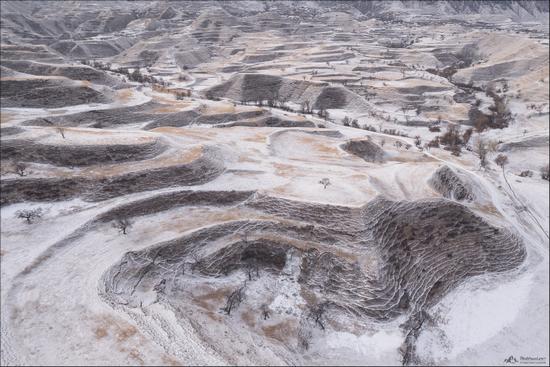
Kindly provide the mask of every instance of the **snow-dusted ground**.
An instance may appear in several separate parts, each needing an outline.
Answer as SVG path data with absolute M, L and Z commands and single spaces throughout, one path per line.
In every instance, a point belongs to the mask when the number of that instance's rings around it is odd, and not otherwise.
M 438 116 L 401 110 L 399 88 L 443 87 L 444 91 L 422 94 L 445 111 L 444 121 L 459 121 L 467 116 L 467 104 L 452 101 L 449 80 L 420 70 L 370 72 L 362 74 L 366 86 L 380 89 L 385 99 L 371 104 L 377 115 L 363 109 L 328 109 L 332 122 L 308 115 L 308 119 L 326 128 L 212 127 L 208 125 L 181 127 L 164 126 L 149 131 L 141 130 L 141 124 L 119 126 L 92 136 L 89 128 L 68 128 L 67 139 L 58 136 L 48 127 L 27 127 L 21 137 L 53 145 L 132 144 L 161 138 L 171 148 L 161 157 L 134 165 L 145 170 L 191 160 L 195 147 L 216 146 L 226 171 L 205 184 L 141 192 L 99 202 L 71 201 L 14 204 L 1 207 L 1 364 L 101 365 L 234 364 L 296 364 L 400 365 L 400 349 L 405 337 L 399 325 L 405 321 L 404 317 L 386 323 L 372 322 L 360 329 L 316 331 L 308 352 L 294 357 L 277 338 L 262 337 L 243 326 L 241 319 L 210 318 L 193 308 L 194 315 L 159 302 L 154 291 L 143 295 L 141 307 L 110 307 L 99 291 L 102 275 L 127 252 L 141 250 L 207 226 L 235 220 L 258 219 L 256 212 L 234 208 L 178 207 L 136 218 L 127 236 L 120 235 L 109 223 L 91 223 L 97 216 L 123 204 L 173 190 L 255 190 L 268 195 L 301 201 L 358 207 L 381 195 L 394 200 L 412 201 L 441 196 L 427 183 L 434 171 L 444 164 L 464 174 L 472 183 L 477 199 L 466 206 L 495 226 L 508 228 L 522 239 L 527 249 L 527 260 L 520 268 L 505 274 L 486 274 L 467 281 L 451 292 L 429 312 L 436 320 L 425 327 L 418 338 L 417 353 L 423 360 L 439 365 L 501 365 L 508 356 L 542 358 L 548 363 L 549 257 L 549 183 L 540 179 L 538 169 L 548 162 L 548 103 L 539 114 L 526 107 L 529 103 L 547 103 L 548 71 L 545 76 L 529 75 L 510 88 L 508 104 L 515 118 L 508 129 L 486 131 L 471 138 L 510 144 L 509 163 L 503 171 L 492 162 L 499 150 L 489 152 L 489 168 L 480 171 L 476 153 L 465 149 L 459 158 L 442 149 L 416 149 L 413 136 L 419 135 L 424 143 L 439 135 L 422 126 L 404 125 L 407 119 L 433 122 Z M 112 104 L 81 105 L 55 109 L 2 108 L 2 127 L 16 126 L 29 119 L 143 104 L 150 101 L 166 104 L 166 112 L 194 110 L 206 114 L 253 109 L 228 102 L 201 99 L 200 92 L 233 76 L 220 68 L 285 42 L 284 36 L 270 34 L 245 34 L 234 41 L 247 51 L 213 59 L 186 73 L 188 80 L 173 85 L 193 89 L 193 98 L 177 102 L 173 95 L 135 86 L 117 91 Z M 325 46 L 342 46 L 338 41 L 327 42 L 272 61 L 291 66 L 269 68 L 269 62 L 258 64 L 267 68 L 262 73 L 312 81 L 310 70 L 302 71 L 300 65 L 317 68 L 332 81 L 360 66 L 387 66 L 388 60 L 377 59 L 386 48 L 375 42 L 355 45 L 371 56 L 366 63 L 359 57 L 332 62 L 329 70 L 325 62 L 312 62 L 309 58 L 323 54 Z M 518 56 L 538 56 L 549 47 L 521 37 L 487 36 L 474 32 L 453 36 L 444 42 L 437 41 L 435 33 L 418 41 L 421 51 L 484 38 L 485 67 Z M 285 314 L 300 315 L 303 300 L 291 279 L 293 272 L 290 263 L 282 276 L 256 283 L 248 290 L 251 304 L 258 305 L 269 295 L 275 295 L 269 306 L 277 314 L 269 325 L 284 320 Z M 387 159 L 382 163 L 370 163 L 341 149 L 347 139 L 368 139 L 383 145 Z M 399 130 L 409 136 L 401 137 L 341 125 L 343 117 L 357 118 L 360 124 Z M 42 207 L 44 216 L 30 226 L 16 216 L 16 210 Z M 29 177 L 54 177 L 67 174 L 68 170 L 39 165 Z M 170 50 L 157 70 L 177 70 Z M 300 114 L 264 107 L 276 117 L 301 119 Z M 406 50 L 397 56 L 417 64 L 423 55 Z M 479 92 L 480 109 L 488 113 L 492 100 Z M 425 60 L 424 68 L 440 66 L 434 57 Z M 458 75 L 466 79 L 476 71 L 476 65 Z M 105 167 L 93 166 L 96 175 L 110 174 Z M 409 150 L 396 147 L 395 141 L 413 145 Z M 534 172 L 532 177 L 520 177 L 519 172 L 528 169 Z M 330 185 L 325 189 L 318 181 L 329 177 Z M 341 27 L 346 18 L 332 14 Z M 216 334 L 219 345 L 208 344 Z M 7 173 L 3 178 L 16 178 L 16 173 Z M 237 280 L 230 278 L 212 286 Z M 71 169 L 77 175 L 88 171 Z M 442 34 L 452 29 L 437 28 Z M 524 88 L 523 97 L 515 97 Z

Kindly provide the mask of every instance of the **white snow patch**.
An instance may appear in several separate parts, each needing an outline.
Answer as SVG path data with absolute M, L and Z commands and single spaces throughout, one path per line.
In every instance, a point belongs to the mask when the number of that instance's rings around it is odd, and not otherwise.
M 436 360 L 454 359 L 461 353 L 495 336 L 516 319 L 528 299 L 529 292 L 532 286 L 533 274 L 526 274 L 517 279 L 497 286 L 491 289 L 480 285 L 480 280 L 466 284 L 460 289 L 445 297 L 435 309 L 436 315 L 439 311 L 445 319 L 440 326 L 440 330 L 434 329 L 427 330 L 420 335 L 417 346 L 419 355 L 425 358 L 430 357 Z M 445 336 L 441 337 L 441 330 Z

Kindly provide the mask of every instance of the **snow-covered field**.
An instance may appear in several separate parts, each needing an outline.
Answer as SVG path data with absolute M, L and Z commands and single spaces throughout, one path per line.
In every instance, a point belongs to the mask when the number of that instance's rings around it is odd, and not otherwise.
M 1 365 L 509 365 L 549 364 L 549 184 L 540 171 L 549 162 L 548 41 L 548 10 L 532 1 L 498 9 L 484 0 L 471 9 L 456 9 L 453 3 L 379 2 L 391 15 L 353 3 L 232 1 L 208 4 L 199 2 L 115 4 L 101 5 L 63 3 L 64 12 L 80 25 L 51 25 L 48 20 L 59 12 L 51 4 L 2 2 L 2 158 L 0 334 Z M 443 140 L 451 125 L 459 128 L 459 154 Z M 71 74 L 82 58 L 109 63 L 84 69 L 91 75 Z M 154 81 L 129 80 L 136 68 Z M 40 209 L 39 215 L 28 220 L 20 213 Z M 502 167 L 495 162 L 500 154 L 508 158 Z M 241 298 L 226 309 L 240 289 Z M 59 99 L 74 101 L 59 108 Z

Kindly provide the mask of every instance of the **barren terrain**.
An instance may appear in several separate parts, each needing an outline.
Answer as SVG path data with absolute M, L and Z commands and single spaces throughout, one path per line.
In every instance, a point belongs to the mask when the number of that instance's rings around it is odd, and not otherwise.
M 548 2 L 368 1 L 258 1 L 104 2 L 2 1 L 1 6 L 1 200 L 1 365 L 457 365 L 548 364 L 549 320 L 549 81 Z

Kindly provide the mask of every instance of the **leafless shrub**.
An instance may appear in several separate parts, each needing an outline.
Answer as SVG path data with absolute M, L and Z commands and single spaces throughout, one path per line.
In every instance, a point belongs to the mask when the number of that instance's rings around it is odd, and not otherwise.
M 15 214 L 17 218 L 21 218 L 26 220 L 27 224 L 31 224 L 35 219 L 40 218 L 41 218 L 42 214 L 42 208 L 38 208 L 34 209 L 27 209 L 17 210 Z
M 259 267 L 257 261 L 253 258 L 252 258 L 247 261 L 246 261 L 244 269 L 247 275 L 249 281 L 253 280 L 253 276 L 259 277 Z
M 540 168 L 540 170 L 541 178 L 548 181 L 549 179 L 550 174 L 549 171 L 549 164 L 546 164 L 546 165 Z
M 329 178 L 324 178 L 322 179 L 318 182 L 324 186 L 324 189 L 326 189 L 326 187 L 332 183 L 330 182 Z
M 461 137 L 461 133 L 460 128 L 458 125 L 454 124 L 448 124 L 447 129 L 447 130 L 440 138 L 440 143 L 447 146 L 452 149 L 455 146 L 463 144 L 463 141 Z
M 25 163 L 19 162 L 14 162 L 13 165 L 14 173 L 15 173 L 22 177 L 26 176 L 28 174 L 27 170 L 27 166 Z
M 439 148 L 440 146 L 439 137 L 436 137 L 430 141 L 427 145 L 428 148 Z
M 308 350 L 310 345 L 312 336 L 312 332 L 310 328 L 307 323 L 302 320 L 299 327 L 297 335 L 298 345 L 301 349 L 306 350 Z
M 159 293 L 163 293 L 165 291 L 166 285 L 166 279 L 162 279 L 161 281 L 154 286 L 153 290 Z
M 499 154 L 495 159 L 494 162 L 504 170 L 505 165 L 509 162 L 507 161 L 509 161 L 507 156 L 503 154 Z
M 521 172 L 520 172 L 519 176 L 522 177 L 531 177 L 533 176 L 533 172 L 530 170 L 525 170 Z
M 494 140 L 489 140 L 486 145 L 488 151 L 491 152 L 496 152 L 499 142 Z
M 321 330 L 325 330 L 324 320 L 324 316 L 328 308 L 329 303 L 328 301 L 324 301 L 324 302 L 316 304 L 310 307 L 308 315 L 308 318 L 314 321 L 314 324 L 320 328 Z
M 473 130 L 472 128 L 468 128 L 463 134 L 462 141 L 463 139 L 463 144 L 467 144 L 469 141 L 473 132 Z
M 262 304 L 260 308 L 262 315 L 263 319 L 266 320 L 270 317 L 270 313 L 269 308 L 267 305 L 268 304 Z
M 488 151 L 485 142 L 480 138 L 476 141 L 476 145 L 474 149 L 478 155 L 479 157 L 480 168 L 485 168 L 487 165 L 487 155 Z
M 226 304 L 223 309 L 224 312 L 228 315 L 230 315 L 231 311 L 238 307 L 243 300 L 244 298 L 244 291 L 246 284 L 245 282 L 245 284 L 235 290 L 227 297 Z
M 327 110 L 322 108 L 318 111 L 318 116 L 324 118 L 326 120 L 328 120 L 329 116 L 329 114 Z
M 57 125 L 56 130 L 60 135 L 61 135 L 64 140 L 65 138 L 65 131 L 64 127 L 58 126 Z
M 124 235 L 128 234 L 127 233 L 127 230 L 132 226 L 132 222 L 127 218 L 117 218 L 113 223 L 113 227 L 117 229 Z
M 307 100 L 303 102 L 302 101 L 301 108 L 302 113 L 312 113 L 311 101 Z

